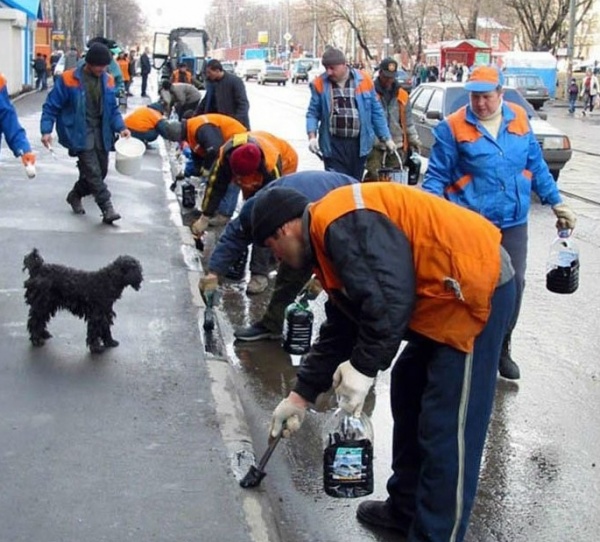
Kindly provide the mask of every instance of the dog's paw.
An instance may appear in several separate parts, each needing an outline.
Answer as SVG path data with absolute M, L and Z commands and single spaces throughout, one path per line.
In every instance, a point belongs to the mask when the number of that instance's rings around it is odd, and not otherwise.
M 105 346 L 99 343 L 97 343 L 89 345 L 90 352 L 93 354 L 100 354 L 104 352 L 105 348 Z
M 119 346 L 119 341 L 116 340 L 112 338 L 111 339 L 102 341 L 104 342 L 104 346 L 108 348 L 115 347 Z
M 49 339 L 53 337 L 51 333 L 46 330 L 45 330 L 41 333 L 41 337 L 44 339 Z
M 40 347 L 44 345 L 45 343 L 45 339 L 42 337 L 32 337 L 30 338 L 31 344 L 35 347 Z

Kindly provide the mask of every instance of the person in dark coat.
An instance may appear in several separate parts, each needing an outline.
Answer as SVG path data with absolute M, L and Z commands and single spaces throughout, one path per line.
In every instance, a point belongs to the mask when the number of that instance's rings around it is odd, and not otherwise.
M 141 97 L 147 97 L 147 85 L 148 77 L 151 72 L 151 64 L 149 56 L 149 49 L 147 46 L 140 58 L 141 78 L 142 78 L 141 85 Z
M 243 81 L 235 75 L 224 71 L 223 67 L 220 61 L 213 59 L 208 62 L 206 67 L 207 91 L 205 96 L 195 112 L 195 116 L 200 114 L 209 113 L 218 113 L 230 116 L 237 120 L 250 130 L 249 111 L 249 103 Z

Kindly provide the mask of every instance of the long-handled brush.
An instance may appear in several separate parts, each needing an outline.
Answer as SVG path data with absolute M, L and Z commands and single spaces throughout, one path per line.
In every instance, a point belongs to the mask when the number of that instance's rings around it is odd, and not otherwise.
M 240 482 L 240 486 L 243 488 L 252 488 L 257 487 L 266 475 L 264 470 L 269 459 L 282 436 L 282 431 L 279 435 L 272 440 L 267 449 L 259 461 L 258 466 L 252 465 L 247 473 Z

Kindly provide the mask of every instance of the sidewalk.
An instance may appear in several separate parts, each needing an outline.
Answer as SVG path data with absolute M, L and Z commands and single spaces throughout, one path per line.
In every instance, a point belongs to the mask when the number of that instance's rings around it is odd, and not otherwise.
M 227 540 L 259 542 L 278 541 L 276 524 L 266 491 L 243 491 L 237 482 L 250 465 L 240 463 L 240 454 L 251 450 L 244 414 L 236 392 L 231 368 L 223 359 L 205 356 L 200 333 L 201 300 L 198 294 L 199 262 L 188 227 L 182 226 L 179 203 L 168 187 L 172 182 L 167 151 L 162 141 L 144 156 L 142 171 L 132 178 L 115 174 L 113 154 L 107 179 L 115 206 L 124 218 L 112 226 L 102 225 L 98 209 L 90 198 L 85 198 L 86 215 L 73 215 L 64 199 L 76 177 L 75 161 L 55 142 L 56 160 L 40 145 L 39 114 L 45 93 L 32 93 L 16 101 L 19 115 L 38 158 L 36 179 L 25 181 L 21 165 L 3 144 L 1 161 L 3 185 L 0 200 L 0 235 L 2 239 L 0 341 L 3 360 L 0 384 L 0 439 L 4 446 L 0 466 L 4 490 L 0 494 L 0 539 L 15 541 L 135 541 L 185 542 Z M 85 324 L 67 313 L 59 313 L 49 326 L 54 338 L 42 348 L 30 348 L 25 324 L 27 311 L 23 299 L 22 256 L 36 246 L 47 260 L 83 269 L 97 269 L 124 253 L 141 260 L 145 278 L 139 293 L 128 289 L 117 303 L 114 334 L 122 344 L 99 356 L 91 356 L 85 347 Z M 130 98 L 130 108 L 143 103 L 134 87 L 135 98 Z

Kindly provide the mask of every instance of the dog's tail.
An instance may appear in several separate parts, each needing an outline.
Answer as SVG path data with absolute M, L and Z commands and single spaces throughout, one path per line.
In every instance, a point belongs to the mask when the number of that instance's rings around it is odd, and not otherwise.
M 37 274 L 44 263 L 43 259 L 35 247 L 31 252 L 24 257 L 23 264 L 23 271 L 27 270 L 31 276 L 35 276 Z

